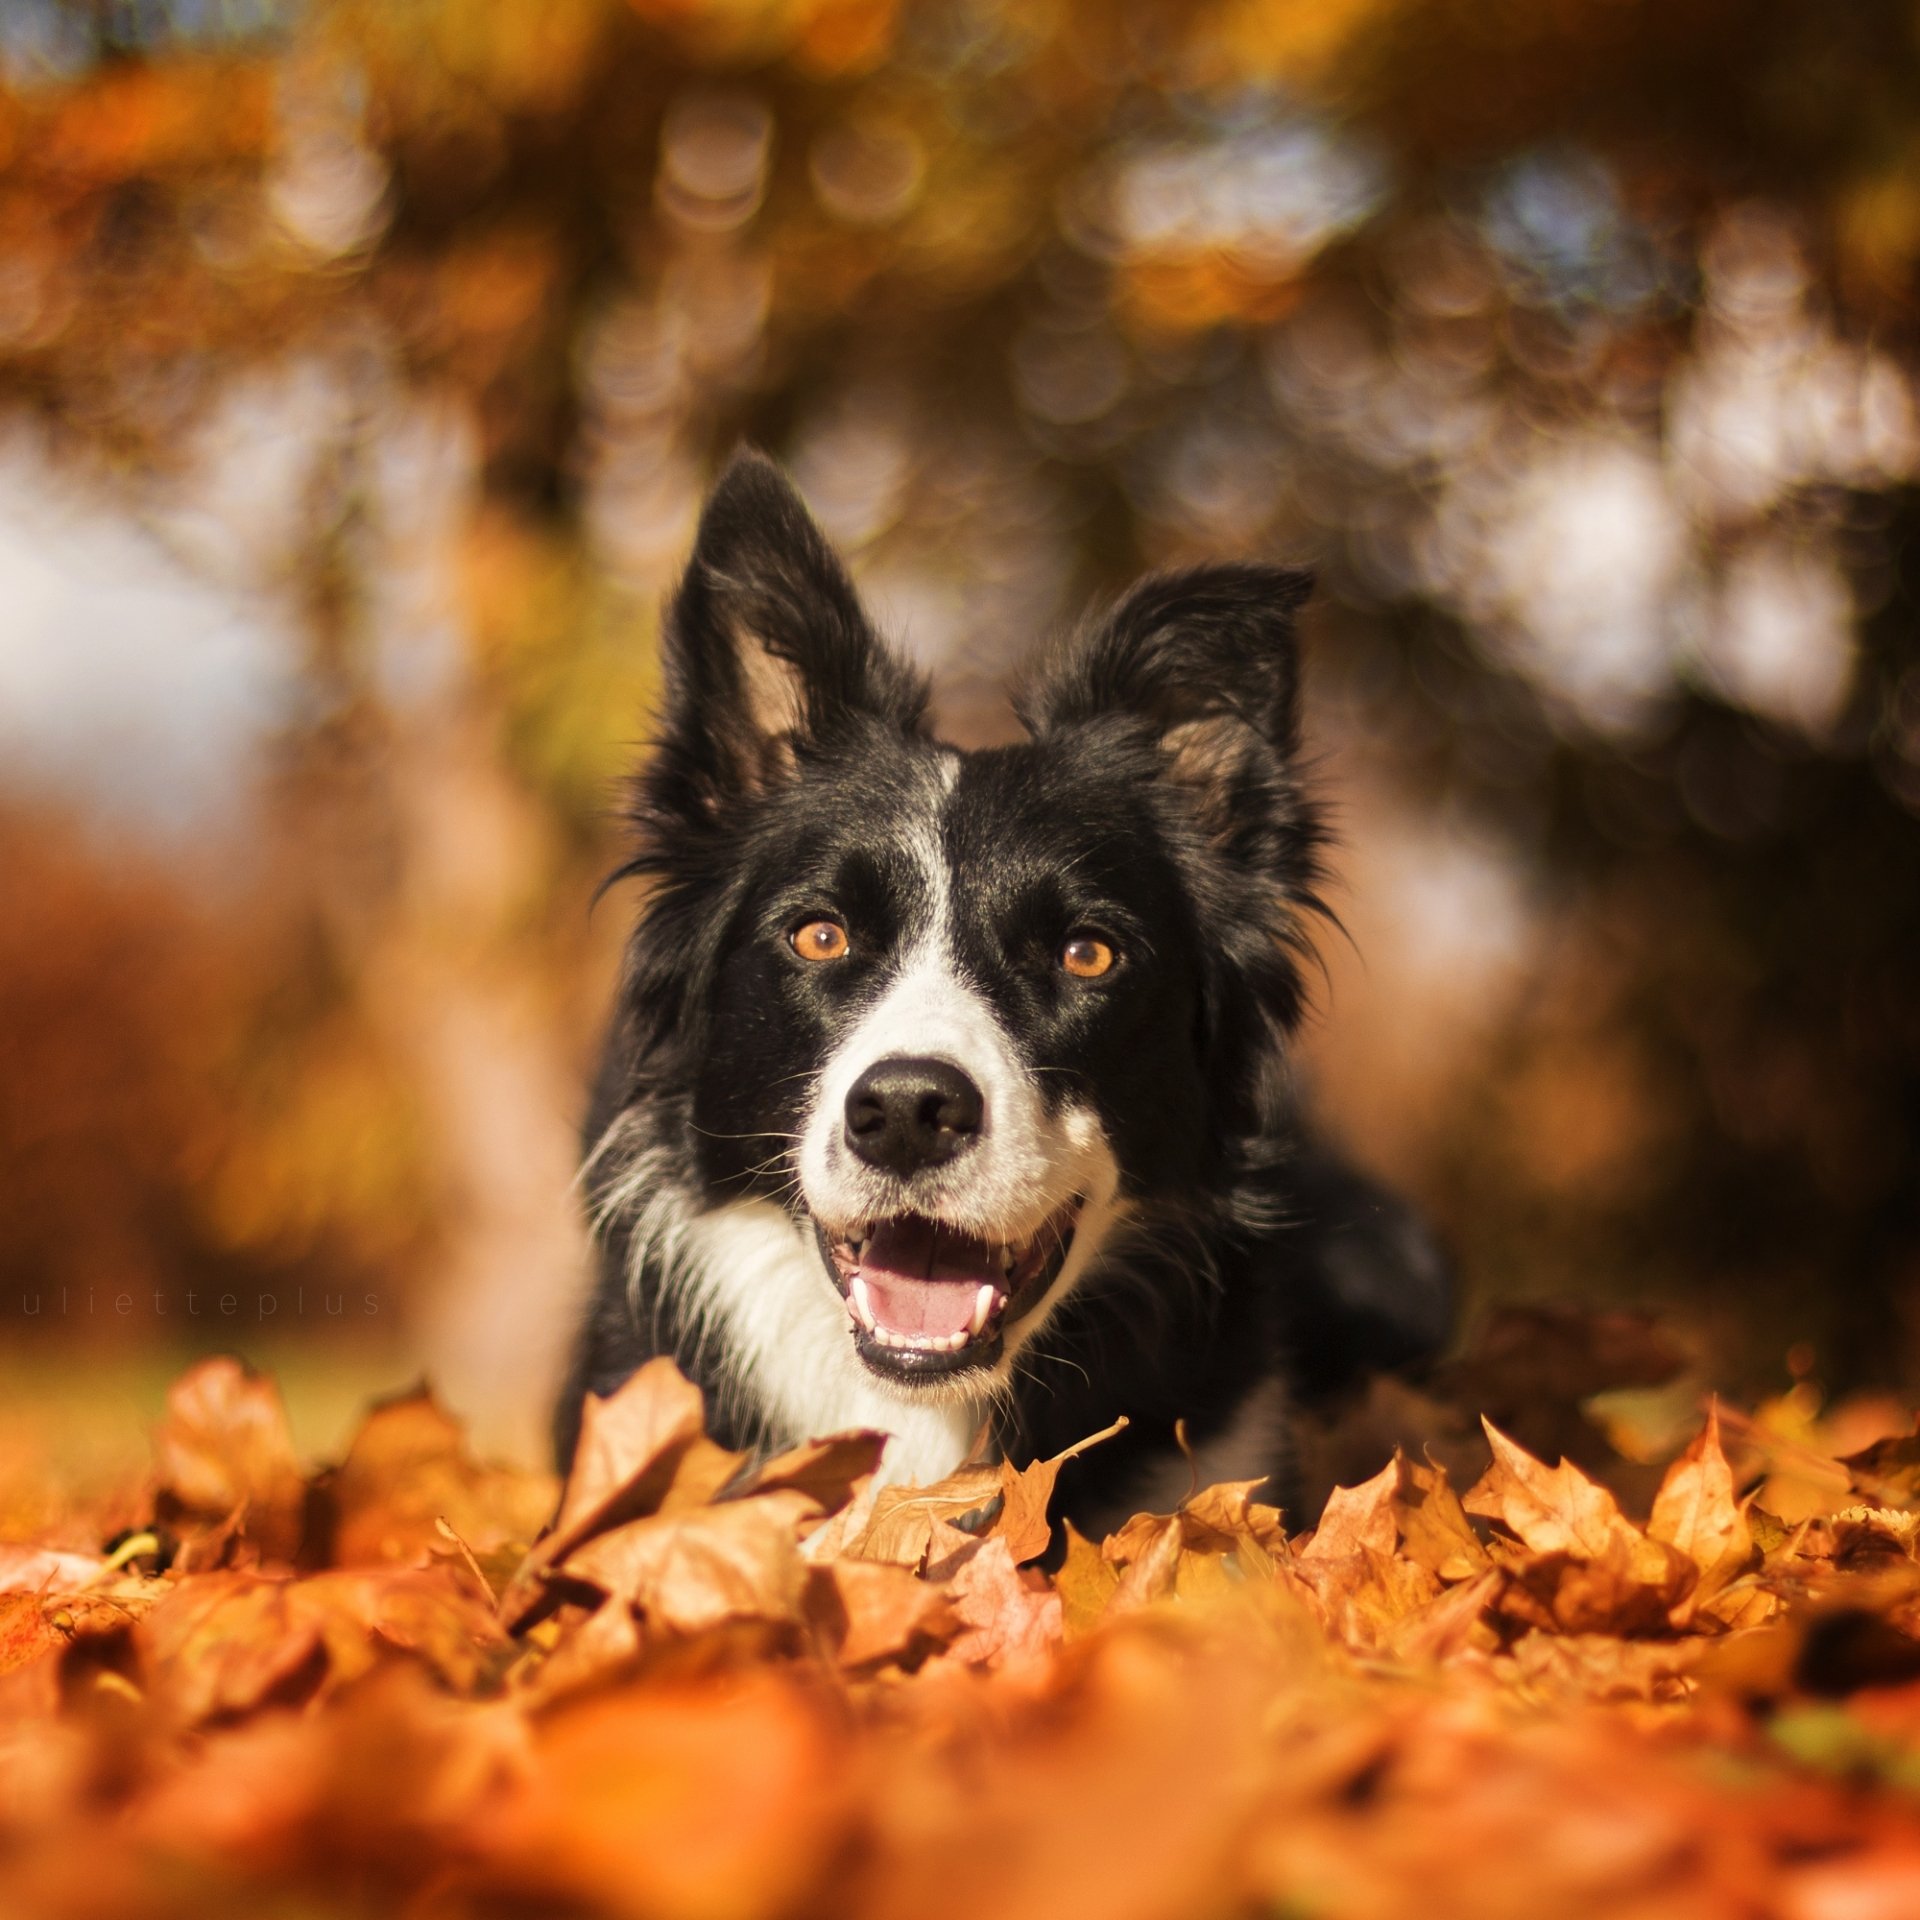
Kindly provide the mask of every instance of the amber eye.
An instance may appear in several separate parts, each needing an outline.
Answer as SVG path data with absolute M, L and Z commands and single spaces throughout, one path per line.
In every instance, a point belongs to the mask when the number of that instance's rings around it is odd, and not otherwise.
M 805 923 L 789 935 L 789 944 L 800 957 L 811 962 L 831 961 L 845 956 L 849 950 L 849 940 L 845 927 L 830 919 L 819 919 Z
M 1107 974 L 1115 965 L 1115 954 L 1108 942 L 1087 934 L 1079 934 L 1069 939 L 1060 954 L 1060 963 L 1066 972 L 1078 978 L 1093 979 Z

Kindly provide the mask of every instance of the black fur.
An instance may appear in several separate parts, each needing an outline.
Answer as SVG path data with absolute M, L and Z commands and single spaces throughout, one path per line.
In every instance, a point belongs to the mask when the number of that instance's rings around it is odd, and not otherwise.
M 1325 836 L 1298 776 L 1298 669 L 1291 619 L 1311 587 L 1304 573 L 1255 565 L 1207 567 L 1147 580 L 1056 653 L 1019 698 L 1030 741 L 953 759 L 925 730 L 926 686 L 878 640 L 842 568 L 775 467 L 742 454 L 720 479 L 665 625 L 663 724 L 632 798 L 633 855 L 621 872 L 648 887 L 586 1133 L 601 1275 L 555 1424 L 560 1459 L 571 1457 L 582 1391 L 608 1392 L 652 1352 L 670 1352 L 703 1387 L 720 1437 L 746 1447 L 786 1441 L 733 1356 L 692 1313 L 657 1229 L 745 1196 L 771 1199 L 802 1219 L 793 1150 L 822 1060 L 876 995 L 933 904 L 895 823 L 934 820 L 951 882 L 952 958 L 1017 1043 L 1050 1110 L 1074 1100 L 1097 1112 L 1132 1207 L 1128 1227 L 1015 1361 L 1011 1391 L 995 1401 L 994 1438 L 1016 1460 L 1054 1451 L 1127 1414 L 1129 1432 L 1078 1462 L 1064 1485 L 1070 1511 L 1094 1524 L 1125 1511 L 1183 1420 L 1196 1447 L 1228 1427 L 1249 1390 L 1280 1376 L 1298 1400 L 1326 1400 L 1374 1369 L 1417 1361 L 1445 1337 L 1446 1270 L 1405 1209 L 1304 1141 L 1292 1107 L 1287 1044 L 1300 1019 Z M 829 909 L 857 932 L 856 955 L 829 968 L 796 962 L 784 939 L 798 919 Z M 1089 924 L 1111 936 L 1125 963 L 1090 988 L 1053 964 L 1067 930 Z M 630 1272 L 635 1225 L 649 1206 L 658 1249 Z

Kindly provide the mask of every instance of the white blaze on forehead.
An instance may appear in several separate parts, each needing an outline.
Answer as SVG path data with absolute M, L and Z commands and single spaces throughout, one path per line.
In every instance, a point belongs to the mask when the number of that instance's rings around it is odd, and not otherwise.
M 989 1240 L 1026 1241 L 1076 1199 L 1083 1202 L 1066 1261 L 1044 1300 L 1009 1329 L 997 1376 L 1004 1382 L 1015 1355 L 1045 1324 L 1097 1257 L 1121 1213 L 1118 1167 L 1096 1112 L 1073 1099 L 1050 1107 L 1042 1092 L 1046 1082 L 954 951 L 953 912 L 956 879 L 942 832 L 942 814 L 960 775 L 960 755 L 942 754 L 939 785 L 896 825 L 897 844 L 918 869 L 925 918 L 908 928 L 892 973 L 822 1067 L 796 1153 L 802 1199 L 815 1218 L 835 1234 L 905 1210 L 924 1213 Z M 846 1099 L 859 1078 L 879 1061 L 899 1057 L 942 1060 L 969 1075 L 982 1094 L 983 1120 L 976 1142 L 950 1162 L 903 1179 L 866 1164 L 845 1139 Z M 907 1407 L 958 1400 L 981 1416 L 982 1384 L 910 1387 L 873 1383 Z M 927 1458 L 942 1444 L 931 1429 L 903 1448 L 903 1457 Z M 816 1252 L 816 1296 L 843 1310 Z M 853 1359 L 843 1320 L 837 1331 Z M 779 1370 L 792 1372 L 791 1352 Z
M 831 1056 L 822 1074 L 814 1108 L 801 1142 L 802 1187 L 824 1200 L 851 1186 L 881 1178 L 849 1152 L 842 1134 L 847 1097 L 860 1077 L 877 1062 L 901 1056 L 942 1060 L 968 1075 L 982 1093 L 983 1119 L 978 1141 L 960 1162 L 939 1171 L 939 1185 L 968 1190 L 965 1214 L 978 1214 L 987 1225 L 1017 1224 L 1035 1203 L 1003 1189 L 1015 1166 L 1033 1167 L 1045 1114 L 1030 1074 L 987 1004 L 957 968 L 941 941 L 927 941 L 905 958 L 901 970 L 876 1003 Z M 838 1224 L 859 1216 L 822 1208 Z

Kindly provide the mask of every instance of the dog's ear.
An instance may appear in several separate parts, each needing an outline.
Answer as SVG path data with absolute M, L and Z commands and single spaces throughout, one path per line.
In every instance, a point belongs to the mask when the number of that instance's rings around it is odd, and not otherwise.
M 742 449 L 725 468 L 703 509 L 690 561 L 666 612 L 663 645 L 665 693 L 660 745 L 670 760 L 680 809 L 710 817 L 732 799 L 767 791 L 789 777 L 801 752 L 864 717 L 910 731 L 920 723 L 927 697 L 924 681 L 883 647 L 842 565 L 783 472 L 761 453 Z
M 1257 565 L 1216 565 L 1148 578 L 1129 592 L 1100 622 L 1069 644 L 1020 701 L 1021 716 L 1038 736 L 1082 724 L 1118 721 L 1146 729 L 1158 743 L 1167 775 L 1192 795 L 1203 831 L 1223 847 L 1270 826 L 1292 796 L 1291 764 L 1298 745 L 1298 659 L 1293 617 L 1312 589 L 1312 576 L 1304 571 Z

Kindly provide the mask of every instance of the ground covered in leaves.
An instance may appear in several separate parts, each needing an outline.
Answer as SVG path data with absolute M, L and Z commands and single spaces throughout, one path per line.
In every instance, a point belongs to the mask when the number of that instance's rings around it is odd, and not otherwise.
M 1048 1555 L 1052 1495 L 1074 1462 L 968 1470 L 931 1489 L 877 1487 L 878 1437 L 846 1434 L 753 1464 L 703 1434 L 698 1394 L 664 1362 L 592 1408 L 578 1466 L 565 1490 L 473 1460 L 454 1421 L 423 1391 L 374 1408 L 341 1462 L 315 1472 L 298 1459 L 272 1382 L 213 1360 L 175 1386 L 147 1480 L 99 1502 L 36 1513 L 15 1490 L 0 1556 L 0 1911 L 9 1916 L 625 1916 L 677 1920 L 765 1916 L 1412 1916 L 1781 1916 L 1781 1920 L 1903 1920 L 1920 1909 L 1920 1431 L 1856 1449 L 1787 1400 L 1753 1417 L 1711 1412 L 1637 1517 L 1571 1461 L 1549 1466 L 1489 1423 L 1475 1482 L 1400 1451 L 1298 1533 L 1247 1484 L 1198 1488 L 1181 1508 Z

